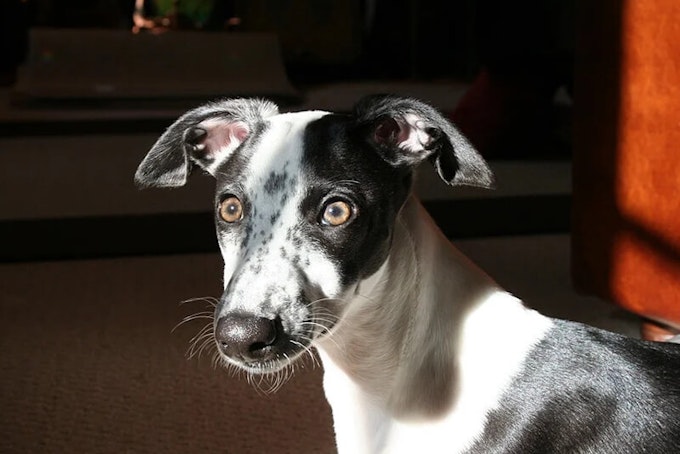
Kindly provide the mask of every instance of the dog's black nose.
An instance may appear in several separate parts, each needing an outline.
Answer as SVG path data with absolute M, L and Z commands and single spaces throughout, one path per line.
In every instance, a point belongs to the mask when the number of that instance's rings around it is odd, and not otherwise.
M 232 358 L 242 360 L 265 359 L 273 355 L 268 347 L 273 345 L 277 341 L 278 331 L 276 320 L 243 314 L 228 314 L 218 320 L 215 329 L 215 338 L 222 352 Z

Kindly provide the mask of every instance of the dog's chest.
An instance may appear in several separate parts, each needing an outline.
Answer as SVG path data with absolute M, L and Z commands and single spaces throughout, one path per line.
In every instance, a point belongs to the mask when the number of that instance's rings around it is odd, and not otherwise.
M 552 325 L 551 321 L 535 312 L 525 309 L 519 300 L 504 292 L 495 292 L 487 297 L 460 322 L 459 330 L 452 327 L 451 332 L 461 333 L 451 353 L 456 359 L 448 372 L 455 383 L 453 395 L 440 397 L 448 401 L 446 412 L 429 415 L 409 416 L 408 409 L 394 407 L 393 402 L 404 401 L 403 396 L 421 394 L 433 385 L 434 376 L 424 376 L 402 381 L 392 381 L 386 376 L 384 394 L 380 396 L 368 391 L 321 349 L 325 372 L 324 388 L 333 413 L 340 452 L 377 452 L 392 453 L 439 452 L 445 447 L 448 453 L 466 452 L 484 432 L 488 414 L 498 406 L 513 379 L 521 372 L 525 360 L 535 344 L 546 335 Z

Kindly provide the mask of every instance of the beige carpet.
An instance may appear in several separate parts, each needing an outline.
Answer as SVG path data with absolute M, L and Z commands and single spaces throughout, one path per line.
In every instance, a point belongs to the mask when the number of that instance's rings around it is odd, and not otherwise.
M 273 395 L 263 395 L 241 377 L 233 377 L 225 369 L 213 369 L 210 355 L 188 360 L 184 357 L 190 340 L 204 325 L 200 319 L 170 331 L 184 316 L 205 309 L 205 303 L 178 304 L 185 299 L 200 296 L 217 296 L 220 292 L 220 258 L 216 255 L 189 255 L 185 256 L 1 265 L 0 275 L 0 453 L 192 453 L 211 452 L 234 453 L 325 453 L 334 451 L 330 412 L 321 389 L 321 369 L 307 360 L 291 380 Z

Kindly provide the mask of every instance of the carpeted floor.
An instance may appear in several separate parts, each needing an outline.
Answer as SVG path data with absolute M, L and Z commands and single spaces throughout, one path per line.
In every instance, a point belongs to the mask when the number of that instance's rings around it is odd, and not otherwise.
M 134 258 L 106 260 L 0 265 L 0 453 L 192 453 L 211 452 L 234 453 L 325 453 L 334 451 L 330 410 L 322 396 L 320 367 L 313 368 L 310 359 L 279 392 L 266 396 L 240 377 L 233 377 L 228 371 L 211 367 L 211 354 L 189 360 L 184 357 L 191 338 L 206 324 L 201 319 L 171 330 L 185 316 L 205 309 L 206 303 L 196 302 L 179 305 L 179 301 L 193 297 L 219 295 L 220 259 L 215 255 L 188 255 L 172 257 Z

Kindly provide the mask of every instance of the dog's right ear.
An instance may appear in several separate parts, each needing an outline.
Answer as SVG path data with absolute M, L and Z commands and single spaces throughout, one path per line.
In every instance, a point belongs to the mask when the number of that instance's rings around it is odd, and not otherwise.
M 389 95 L 373 95 L 361 99 L 355 107 L 354 113 L 360 132 L 368 142 L 372 144 L 384 160 L 394 166 L 412 168 L 427 158 L 431 161 L 442 180 L 449 185 L 467 185 L 488 188 L 492 188 L 494 184 L 493 174 L 483 158 L 457 129 L 440 113 L 434 107 L 412 98 Z
M 184 114 L 163 133 L 140 164 L 135 174 L 135 181 L 139 187 L 177 187 L 185 184 L 195 164 L 214 176 L 215 169 L 252 133 L 255 124 L 267 117 L 278 113 L 278 107 L 269 101 L 258 99 L 229 99 L 207 104 Z

